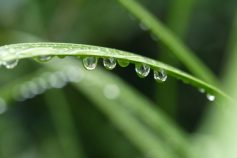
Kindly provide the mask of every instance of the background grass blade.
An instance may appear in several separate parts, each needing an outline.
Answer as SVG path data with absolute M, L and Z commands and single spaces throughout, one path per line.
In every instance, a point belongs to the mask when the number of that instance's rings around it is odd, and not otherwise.
M 188 32 L 188 27 L 190 23 L 190 17 L 192 16 L 194 5 L 195 7 L 195 0 L 181 0 L 177 1 L 173 1 L 169 3 L 169 5 L 168 14 L 166 19 L 167 27 L 169 27 L 173 32 L 176 36 L 184 40 L 185 40 Z M 179 96 L 179 93 L 177 93 L 180 87 L 179 86 L 177 81 L 175 80 L 168 80 L 167 82 L 167 86 L 161 86 L 157 83 L 157 103 L 161 103 L 159 104 L 165 107 L 162 107 L 168 114 L 174 118 L 176 118 L 178 104 L 177 104 Z M 159 54 L 158 58 L 159 60 L 164 61 L 168 64 L 178 68 L 180 67 L 180 63 L 177 58 L 174 58 L 170 56 L 169 51 L 166 47 L 161 45 Z M 170 99 L 166 99 L 166 94 L 169 94 Z
M 118 0 L 124 7 L 136 17 L 156 36 L 169 48 L 170 52 L 172 52 L 186 67 L 192 73 L 206 81 L 215 85 L 219 85 L 219 81 L 217 80 L 215 76 L 203 62 L 187 47 L 185 45 L 180 39 L 173 34 L 171 30 L 166 27 L 157 19 L 142 6 L 134 0 Z
M 84 154 L 80 145 L 78 142 L 78 136 L 76 130 L 75 124 L 71 114 L 70 105 L 67 103 L 66 98 L 63 91 L 57 90 L 55 91 L 51 90 L 44 94 L 46 102 L 47 105 L 56 129 L 56 131 L 58 135 L 59 141 L 63 150 L 65 155 L 64 157 L 77 158 L 85 158 Z
M 233 21 L 233 25 L 232 29 L 230 33 L 229 45 L 227 50 L 229 54 L 228 61 L 223 73 L 224 73 L 223 77 L 226 88 L 234 99 L 234 101 L 230 103 L 226 102 L 222 99 L 221 104 L 223 106 L 217 106 L 217 108 L 210 107 L 209 111 L 208 111 L 201 127 L 199 133 L 195 139 L 196 144 L 203 155 L 200 157 L 208 158 L 211 153 L 218 153 L 215 157 L 226 158 L 224 157 L 235 158 L 237 155 L 237 153 L 235 149 L 237 144 L 236 134 L 237 130 L 236 122 L 237 118 L 236 116 L 237 108 L 237 86 L 236 82 L 237 72 L 232 69 L 237 67 L 237 48 L 236 44 L 237 40 L 237 11 L 235 17 Z M 227 109 L 226 105 L 229 105 Z

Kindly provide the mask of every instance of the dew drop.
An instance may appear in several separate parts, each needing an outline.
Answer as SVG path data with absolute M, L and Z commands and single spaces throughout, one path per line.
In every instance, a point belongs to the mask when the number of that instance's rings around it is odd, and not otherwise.
M 18 59 L 13 59 L 15 60 L 4 61 L 2 64 L 8 69 L 12 69 L 16 67 L 19 61 Z
M 129 61 L 124 60 L 120 59 L 117 60 L 117 61 L 120 66 L 123 67 L 127 67 L 129 65 Z
M 142 23 L 139 24 L 139 25 L 142 30 L 147 31 L 148 30 L 147 26 Z
M 6 112 L 7 108 L 6 102 L 1 98 L 0 99 L 0 114 L 4 114 L 2 113 Z
M 90 70 L 94 70 L 96 68 L 98 60 L 96 57 L 87 57 L 83 58 L 83 66 L 86 68 L 84 69 Z
M 36 61 L 41 62 L 46 62 L 52 59 L 53 56 L 47 55 L 43 55 L 45 56 L 40 56 L 35 58 Z
M 166 81 L 167 77 L 167 75 L 165 71 L 165 70 L 162 69 L 158 71 L 154 70 L 154 78 L 156 81 L 161 83 Z
M 199 91 L 201 93 L 205 93 L 205 89 L 203 88 L 199 88 L 198 92 Z
M 215 96 L 211 94 L 207 94 L 206 96 L 209 101 L 214 101 L 215 100 Z
M 116 66 L 116 59 L 114 58 L 104 58 L 103 60 L 103 64 L 106 69 L 111 70 L 115 68 Z
M 137 74 L 140 78 L 144 78 L 147 77 L 150 71 L 150 67 L 148 65 L 144 64 L 138 64 L 135 66 L 135 70 Z

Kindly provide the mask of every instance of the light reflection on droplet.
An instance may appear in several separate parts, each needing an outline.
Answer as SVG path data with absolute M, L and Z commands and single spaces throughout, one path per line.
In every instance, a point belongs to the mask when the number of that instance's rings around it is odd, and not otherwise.
M 209 101 L 214 101 L 215 100 L 215 96 L 211 94 L 207 94 L 206 96 Z
M 16 67 L 18 63 L 19 60 L 17 59 L 12 59 L 14 60 L 4 61 L 2 64 L 8 69 L 12 69 Z
M 148 65 L 144 64 L 138 64 L 135 66 L 135 70 L 137 74 L 140 78 L 144 78 L 148 76 L 150 72 L 150 67 Z
M 165 71 L 165 70 L 162 69 L 158 71 L 154 70 L 154 78 L 156 81 L 161 83 L 166 81 L 167 79 L 167 75 Z

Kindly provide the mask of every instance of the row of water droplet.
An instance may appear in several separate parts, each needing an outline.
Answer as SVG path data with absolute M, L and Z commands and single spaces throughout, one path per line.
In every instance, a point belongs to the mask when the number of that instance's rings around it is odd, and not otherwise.
M 129 61 L 120 59 L 116 60 L 115 58 L 111 57 L 107 58 L 104 58 L 103 60 L 103 64 L 105 68 L 109 70 L 113 70 L 116 67 L 117 63 L 122 67 L 126 67 L 129 65 Z M 144 78 L 148 76 L 151 70 L 150 66 L 146 64 L 142 63 L 136 63 L 135 66 L 135 71 L 140 78 Z M 98 58 L 93 56 L 89 56 L 87 57 L 83 57 L 82 60 L 83 66 L 88 70 L 94 70 L 96 67 L 98 62 Z M 161 83 L 166 81 L 167 77 L 167 74 L 165 70 L 161 69 L 157 70 L 153 70 L 153 76 L 156 81 Z M 0 64 L 4 66 L 9 69 L 11 69 L 17 66 L 19 60 L 18 59 L 14 59 L 16 60 L 13 60 L 2 62 Z M 46 62 L 52 59 L 53 57 L 54 56 L 46 55 L 44 56 L 40 56 L 35 58 L 36 61 L 41 62 Z M 215 100 L 215 96 L 210 94 L 207 94 L 207 96 L 208 100 L 213 101 Z M 60 58 L 62 57 L 60 56 L 59 56 Z
M 118 63 L 121 67 L 125 67 L 129 65 L 129 61 L 121 60 L 116 61 L 116 59 L 112 57 L 108 58 L 104 58 L 103 60 L 103 64 L 106 69 L 111 70 L 115 68 L 117 64 Z M 135 66 L 135 70 L 138 76 L 142 78 L 144 78 L 148 76 L 150 72 L 150 66 L 146 64 L 141 63 L 137 63 Z M 98 62 L 98 58 L 94 57 L 85 57 L 82 59 L 83 65 L 87 70 L 92 70 L 96 68 Z M 165 82 L 167 78 L 167 75 L 165 70 L 161 69 L 159 71 L 155 70 L 154 71 L 154 79 L 159 82 Z

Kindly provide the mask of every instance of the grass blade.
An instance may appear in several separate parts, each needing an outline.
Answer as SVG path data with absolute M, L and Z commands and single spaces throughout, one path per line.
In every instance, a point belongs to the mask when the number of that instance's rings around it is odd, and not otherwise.
M 191 72 L 202 79 L 212 84 L 219 86 L 219 82 L 216 78 L 215 76 L 203 62 L 187 47 L 185 45 L 180 39 L 173 34 L 171 30 L 170 30 L 166 27 L 157 19 L 142 6 L 134 0 L 118 0 L 124 7 L 136 17 L 156 36 L 168 47 L 171 51 L 187 68 Z
M 79 44 L 57 43 L 22 43 L 24 44 L 19 44 L 7 45 L 0 48 L 0 60 L 2 63 L 6 63 L 10 61 L 29 58 L 34 58 L 42 56 L 78 56 L 82 57 L 87 56 L 93 56 L 102 58 L 107 57 L 111 57 L 122 60 L 126 60 L 133 64 L 139 63 L 143 63 L 148 65 L 154 70 L 158 71 L 161 69 L 165 70 L 169 76 L 172 76 L 183 81 L 183 82 L 188 83 L 198 88 L 202 88 L 206 90 L 206 92 L 219 96 L 223 97 L 229 100 L 231 100 L 228 95 L 227 95 L 219 89 L 212 85 L 192 76 L 173 67 L 158 61 L 148 58 L 131 53 L 114 49 L 102 47 L 86 45 Z

